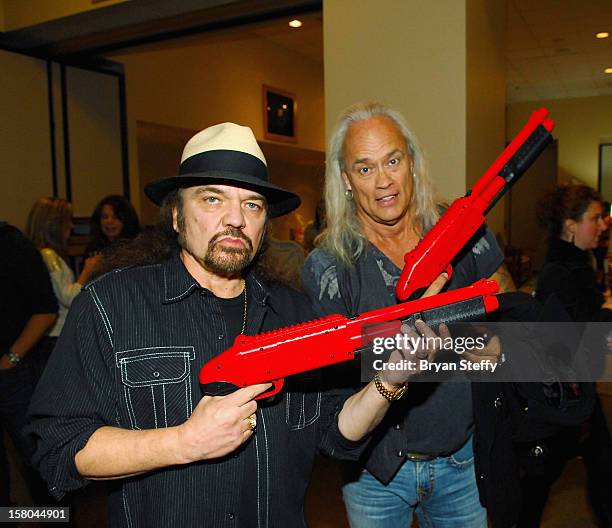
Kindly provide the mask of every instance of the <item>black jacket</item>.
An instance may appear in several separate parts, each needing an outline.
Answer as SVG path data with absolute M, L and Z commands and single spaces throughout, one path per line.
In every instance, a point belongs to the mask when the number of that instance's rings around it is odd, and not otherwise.
M 604 298 L 598 286 L 594 270 L 589 260 L 589 254 L 570 243 L 560 239 L 553 239 L 550 244 L 544 266 L 537 279 L 536 297 L 544 303 L 554 292 L 574 321 L 595 321 L 600 319 L 602 306 Z

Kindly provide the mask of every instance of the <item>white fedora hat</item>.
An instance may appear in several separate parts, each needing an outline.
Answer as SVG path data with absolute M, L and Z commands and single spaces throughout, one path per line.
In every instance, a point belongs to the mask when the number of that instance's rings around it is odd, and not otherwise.
M 178 188 L 215 183 L 234 185 L 254 190 L 266 197 L 269 216 L 273 218 L 289 213 L 298 207 L 301 202 L 299 196 L 269 182 L 266 160 L 250 128 L 227 122 L 210 127 L 198 133 L 189 140 L 183 151 L 178 176 L 159 179 L 145 185 L 145 193 L 155 204 L 160 205 L 168 193 Z

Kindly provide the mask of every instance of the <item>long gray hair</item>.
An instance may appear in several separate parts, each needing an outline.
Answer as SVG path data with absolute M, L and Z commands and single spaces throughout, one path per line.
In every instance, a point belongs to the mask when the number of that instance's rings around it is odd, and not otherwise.
M 372 102 L 358 104 L 350 107 L 342 114 L 333 131 L 329 145 L 326 162 L 326 172 L 324 189 L 327 219 L 327 230 L 322 234 L 321 247 L 345 264 L 349 266 L 360 256 L 366 246 L 366 239 L 356 215 L 355 202 L 346 198 L 345 193 L 346 188 L 342 176 L 344 165 L 344 146 L 347 133 L 352 124 L 375 117 L 384 117 L 392 121 L 405 139 L 407 150 L 413 160 L 413 188 L 410 205 L 416 221 L 420 224 L 420 228 L 426 230 L 436 222 L 439 216 L 434 200 L 432 186 L 428 176 L 424 155 L 414 135 L 399 112 L 379 103 Z

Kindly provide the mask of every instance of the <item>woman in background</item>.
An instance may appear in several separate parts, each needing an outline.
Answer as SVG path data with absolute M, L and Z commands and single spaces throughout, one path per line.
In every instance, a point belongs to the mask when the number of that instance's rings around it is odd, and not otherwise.
M 139 220 L 136 212 L 132 205 L 123 197 L 119 195 L 109 195 L 102 199 L 97 205 L 91 217 L 91 234 L 93 238 L 86 251 L 86 255 L 91 256 L 99 254 L 107 247 L 111 244 L 121 239 L 130 239 L 136 237 L 141 231 Z
M 99 257 L 91 257 L 86 259 L 82 271 L 77 279 L 67 262 L 67 245 L 73 225 L 72 220 L 72 205 L 62 198 L 46 197 L 37 200 L 30 211 L 27 222 L 26 235 L 40 251 L 49 272 L 54 292 L 57 298 L 59 306 L 58 319 L 50 331 L 44 348 L 50 352 L 63 327 L 68 310 L 73 300 L 92 276 L 99 261 Z
M 590 252 L 598 246 L 600 236 L 606 228 L 603 218 L 603 207 L 599 194 L 592 188 L 581 185 L 571 185 L 557 187 L 538 202 L 538 219 L 549 231 L 549 245 L 546 260 L 537 280 L 536 297 L 543 303 L 554 293 L 573 320 L 582 322 L 591 321 L 611 321 L 611 311 L 602 308 L 604 301 L 592 263 Z M 591 505 L 601 526 L 612 527 L 612 447 L 609 430 L 598 397 L 591 418 L 581 427 L 564 427 L 555 435 L 538 442 L 540 447 L 539 460 L 522 457 L 524 474 L 522 479 L 523 491 L 523 509 L 519 528 L 538 527 L 551 486 L 560 475 L 567 461 L 579 455 L 583 457 L 587 473 L 587 489 Z M 534 467 L 539 468 L 537 474 L 531 471 Z
M 604 297 L 599 287 L 589 252 L 598 247 L 600 237 L 607 227 L 603 219 L 603 206 L 598 193 L 592 188 L 581 185 L 559 187 L 541 199 L 538 205 L 538 220 L 548 228 L 550 238 L 545 264 L 538 277 L 536 295 L 541 301 L 545 301 L 552 293 L 556 294 L 572 318 L 577 321 L 589 321 L 610 320 L 610 311 L 602 309 Z

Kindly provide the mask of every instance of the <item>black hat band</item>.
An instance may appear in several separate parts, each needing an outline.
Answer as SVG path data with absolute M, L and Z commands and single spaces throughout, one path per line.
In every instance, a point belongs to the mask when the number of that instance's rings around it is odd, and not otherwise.
M 233 150 L 212 150 L 191 156 L 181 163 L 178 175 L 185 176 L 192 174 L 206 172 L 233 172 L 250 175 L 265 182 L 268 181 L 267 167 L 260 159 L 252 155 Z

